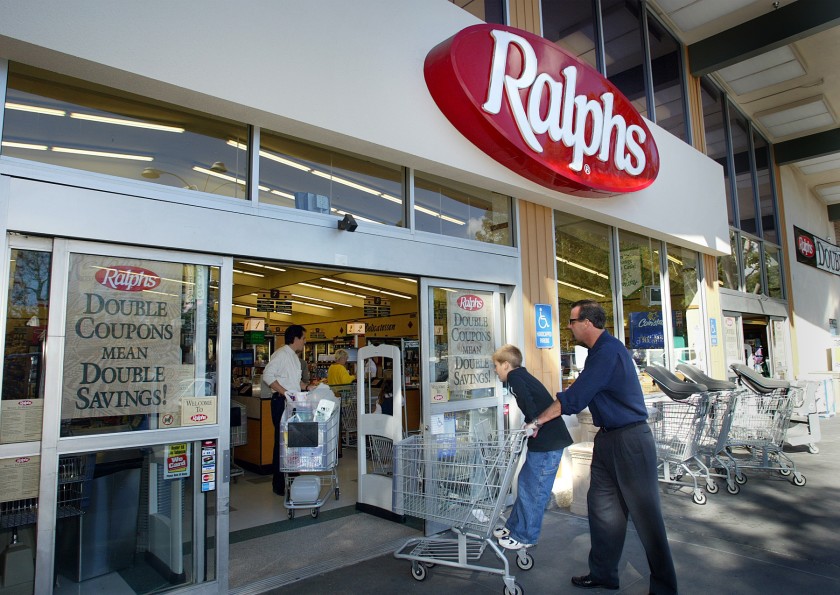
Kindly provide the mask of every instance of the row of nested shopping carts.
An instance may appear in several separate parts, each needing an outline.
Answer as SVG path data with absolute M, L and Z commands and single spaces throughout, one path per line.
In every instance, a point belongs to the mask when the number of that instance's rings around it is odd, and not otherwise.
M 794 412 L 808 409 L 813 401 L 814 386 L 807 383 L 795 383 L 763 377 L 744 364 L 731 365 L 739 383 L 712 379 L 695 367 L 681 363 L 677 368 L 688 380 L 683 381 L 662 366 L 648 366 L 645 371 L 668 398 L 651 404 L 648 421 L 655 437 L 661 482 L 678 488 L 691 488 L 695 504 L 706 504 L 706 496 L 703 491 L 713 494 L 720 490 L 715 478 L 723 479 L 729 494 L 738 494 L 741 486 L 747 482 L 746 470 L 777 471 L 798 486 L 804 486 L 807 480 L 796 468 L 795 463 L 783 450 Z M 810 452 L 819 452 L 814 443 L 809 443 Z M 819 439 L 817 429 L 813 439 Z

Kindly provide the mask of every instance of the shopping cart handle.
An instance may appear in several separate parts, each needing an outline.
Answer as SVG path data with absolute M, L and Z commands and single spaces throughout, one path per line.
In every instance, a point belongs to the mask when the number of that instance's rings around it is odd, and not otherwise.
M 677 365 L 677 370 L 684 374 L 690 380 L 695 383 L 705 385 L 709 391 L 715 392 L 722 391 L 730 391 L 736 389 L 737 385 L 733 382 L 711 378 L 704 373 L 698 368 L 689 364 L 681 363 Z
M 767 394 L 779 389 L 789 389 L 791 384 L 787 381 L 767 378 L 761 375 L 751 368 L 743 364 L 738 363 L 736 364 L 731 364 L 730 368 L 735 372 L 743 384 L 755 392 L 762 394 Z
M 707 391 L 707 387 L 703 384 L 682 382 L 666 368 L 655 365 L 647 365 L 644 371 L 653 379 L 656 384 L 667 396 L 673 400 L 683 400 L 695 394 Z

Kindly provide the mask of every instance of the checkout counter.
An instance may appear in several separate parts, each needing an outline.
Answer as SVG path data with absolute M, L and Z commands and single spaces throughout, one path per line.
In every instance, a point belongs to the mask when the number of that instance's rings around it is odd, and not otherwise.
M 261 473 L 271 473 L 274 430 L 271 415 L 271 393 L 265 398 L 261 398 L 259 382 L 255 382 L 249 396 L 237 394 L 231 395 L 234 399 L 245 406 L 248 441 L 235 449 L 235 461 L 254 471 Z

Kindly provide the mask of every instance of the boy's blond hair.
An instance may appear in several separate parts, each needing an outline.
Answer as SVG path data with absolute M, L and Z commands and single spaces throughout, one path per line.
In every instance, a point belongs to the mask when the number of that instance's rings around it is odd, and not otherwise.
M 496 362 L 503 363 L 508 362 L 512 368 L 517 368 L 521 367 L 523 359 L 522 352 L 515 346 L 510 344 L 506 344 L 501 347 L 492 355 L 492 359 Z

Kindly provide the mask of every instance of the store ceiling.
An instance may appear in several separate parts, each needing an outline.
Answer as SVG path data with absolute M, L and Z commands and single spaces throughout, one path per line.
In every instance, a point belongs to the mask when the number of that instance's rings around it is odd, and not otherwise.
M 693 75 L 714 74 L 740 108 L 750 117 L 774 145 L 777 164 L 796 166 L 811 192 L 826 205 L 840 204 L 840 131 L 838 119 L 840 112 L 840 2 L 833 0 L 651 0 L 651 4 L 660 16 L 674 28 L 689 48 L 689 59 Z
M 274 314 L 270 323 L 281 323 L 298 315 L 296 322 L 310 322 L 314 319 L 331 320 L 363 319 L 365 299 L 380 297 L 388 300 L 394 313 L 416 308 L 417 283 L 411 279 L 370 274 L 291 266 L 274 262 L 247 260 L 237 260 L 234 264 L 234 280 L 233 299 L 235 316 L 244 316 L 249 307 L 252 315 L 260 315 L 257 310 L 257 300 L 260 295 L 273 289 L 291 294 L 293 316 Z

